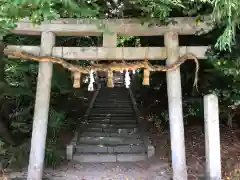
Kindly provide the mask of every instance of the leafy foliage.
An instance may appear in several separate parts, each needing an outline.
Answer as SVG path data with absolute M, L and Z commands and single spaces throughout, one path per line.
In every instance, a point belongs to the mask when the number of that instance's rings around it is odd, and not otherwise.
M 0 7 L 0 21 L 1 29 L 0 33 L 3 35 L 7 33 L 10 30 L 16 27 L 16 22 L 23 19 L 27 18 L 35 24 L 39 24 L 45 20 L 52 20 L 61 17 L 84 17 L 97 16 L 99 9 L 97 5 L 94 0 L 85 1 L 63 0 L 59 1 L 49 0 L 14 0 L 10 1 L 6 0 L 2 0 Z
M 133 0 L 128 2 L 112 1 L 90 0 L 65 0 L 57 1 L 51 0 L 47 1 L 33 0 L 11 0 L 13 1 L 2 0 L 0 8 L 0 35 L 3 36 L 12 29 L 16 27 L 16 22 L 23 19 L 27 18 L 35 24 L 39 24 L 46 20 L 52 20 L 61 17 L 81 17 L 94 18 L 125 17 L 146 17 L 148 21 L 152 18 L 157 18 L 161 21 L 165 20 L 170 16 L 192 16 L 207 15 L 211 14 L 212 20 L 220 27 L 224 29 L 215 46 L 221 50 L 230 50 L 235 41 L 236 30 L 239 24 L 240 14 L 240 2 L 237 0 L 194 0 L 190 1 L 186 0 L 164 0 L 160 1 L 152 0 Z
M 218 47 L 222 50 L 231 50 L 231 48 L 235 41 L 236 37 L 235 38 L 236 32 L 236 28 L 239 27 L 240 21 L 240 1 L 236 0 L 229 0 L 225 1 L 221 0 L 215 0 L 213 1 L 214 5 L 213 16 L 215 21 L 222 26 L 225 27 L 225 28 L 222 34 L 219 38 L 216 45 Z
M 209 84 L 207 85 L 209 90 L 210 89 L 220 97 L 220 105 L 222 116 L 223 117 L 227 117 L 229 121 L 231 120 L 238 111 L 238 109 L 240 106 L 240 90 L 239 92 L 240 84 L 240 54 L 239 52 L 240 42 L 238 37 L 235 45 L 231 47 L 232 51 L 231 53 L 215 50 L 209 53 L 209 59 L 213 65 L 213 69 L 209 72 L 215 75 L 208 78 Z M 218 80 L 221 78 L 221 81 Z

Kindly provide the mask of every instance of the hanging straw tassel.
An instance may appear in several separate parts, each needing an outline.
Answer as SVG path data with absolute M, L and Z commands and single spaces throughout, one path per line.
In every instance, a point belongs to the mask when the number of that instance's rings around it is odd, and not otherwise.
M 150 73 L 149 69 L 144 69 L 144 75 L 142 84 L 145 85 L 150 85 L 149 80 Z
M 80 88 L 81 84 L 81 73 L 76 71 L 74 72 L 72 72 L 73 80 L 73 87 L 76 88 Z
M 144 75 L 142 84 L 145 85 L 150 85 L 149 81 L 150 71 L 148 68 L 148 63 L 147 54 L 145 54 L 144 65 L 145 66 L 144 70 L 144 74 L 142 75 Z
M 113 79 L 113 71 L 108 71 L 108 77 L 107 86 L 111 88 L 115 87 L 114 86 Z
M 130 71 L 126 70 L 125 75 L 125 84 L 126 88 L 129 88 L 131 81 L 130 74 L 129 76 L 129 72 Z
M 88 87 L 88 91 L 94 91 L 94 88 L 93 83 L 95 82 L 93 74 L 93 70 L 90 70 L 89 75 L 90 81 Z

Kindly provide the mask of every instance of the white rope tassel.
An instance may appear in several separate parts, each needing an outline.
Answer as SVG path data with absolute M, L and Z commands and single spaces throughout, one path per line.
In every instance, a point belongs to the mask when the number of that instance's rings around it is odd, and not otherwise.
M 126 88 L 129 88 L 131 81 L 130 77 L 129 72 L 130 71 L 126 70 L 125 77 L 125 84 Z
M 88 91 L 94 91 L 94 88 L 93 83 L 95 82 L 93 74 L 93 70 L 90 70 L 89 75 L 90 80 L 89 83 L 88 87 Z

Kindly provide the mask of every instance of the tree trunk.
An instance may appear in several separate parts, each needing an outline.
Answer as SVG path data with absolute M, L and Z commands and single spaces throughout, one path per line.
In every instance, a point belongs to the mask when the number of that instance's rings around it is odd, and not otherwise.
M 6 86 L 5 75 L 5 62 L 3 61 L 4 53 L 5 43 L 4 45 L 3 41 L 0 41 L 0 101 L 2 98 L 2 96 L 1 96 L 4 91 Z M 3 139 L 3 141 L 10 144 L 14 144 L 13 140 L 12 139 L 8 129 L 7 126 L 3 120 L 3 113 L 0 113 L 0 135 Z
M 4 51 L 5 46 L 3 42 L 4 41 L 0 41 L 0 95 L 3 93 L 6 82 L 5 81 L 5 74 L 4 76 L 5 72 L 5 68 L 4 70 L 5 66 L 5 62 L 3 61 Z

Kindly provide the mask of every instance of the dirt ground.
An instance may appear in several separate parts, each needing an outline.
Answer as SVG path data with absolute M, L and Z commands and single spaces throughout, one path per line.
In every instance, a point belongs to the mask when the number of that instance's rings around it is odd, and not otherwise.
M 71 162 L 64 162 L 58 169 L 45 169 L 44 178 L 51 180 L 64 180 L 68 179 L 75 180 L 167 180 L 171 179 L 171 159 L 169 133 L 168 131 L 162 133 L 158 133 L 154 130 L 152 130 L 151 137 L 153 143 L 156 147 L 156 152 L 155 156 L 147 160 L 134 163 L 82 163 L 82 164 Z M 240 171 L 240 131 L 232 129 L 228 129 L 225 127 L 221 127 L 221 144 L 222 166 L 223 179 L 240 180 L 240 172 L 235 172 L 237 168 Z M 200 179 L 203 177 L 205 160 L 204 151 L 204 137 L 203 128 L 197 126 L 193 127 L 189 127 L 185 128 L 186 144 L 186 151 L 188 170 L 188 180 L 194 180 Z M 26 169 L 19 172 L 10 173 L 10 179 L 20 180 L 21 179 L 26 179 Z
M 231 129 L 221 125 L 220 129 L 221 137 L 220 139 L 221 143 L 221 149 L 222 171 L 222 175 L 223 179 L 229 178 L 235 180 L 240 180 L 240 129 Z M 193 126 L 191 127 L 185 127 L 185 137 L 186 153 L 188 170 L 188 174 L 189 180 L 191 179 L 196 180 L 204 174 L 205 166 L 205 154 L 204 129 L 200 126 Z M 171 160 L 170 149 L 170 136 L 168 131 L 164 133 L 152 133 L 151 137 L 154 145 L 157 147 L 157 156 L 170 160 Z M 233 179 L 233 176 L 236 176 L 235 179 Z

